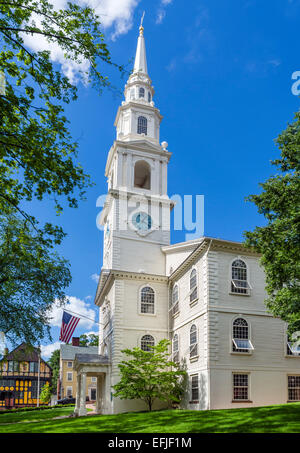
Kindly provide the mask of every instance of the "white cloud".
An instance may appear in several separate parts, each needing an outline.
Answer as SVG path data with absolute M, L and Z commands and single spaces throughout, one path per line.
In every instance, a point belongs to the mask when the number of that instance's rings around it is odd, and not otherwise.
M 96 313 L 89 305 L 86 301 L 80 299 L 73 296 L 68 296 L 66 305 L 64 307 L 67 310 L 73 315 L 81 318 L 78 324 L 77 328 L 81 328 L 90 329 L 94 328 L 96 324 L 92 321 L 95 320 L 96 322 Z M 63 311 L 63 307 L 59 307 L 58 303 L 55 303 L 52 309 L 49 313 L 49 318 L 51 318 L 50 324 L 54 327 L 60 327 L 61 325 Z
M 99 278 L 100 276 L 96 273 L 95 273 L 91 275 L 91 279 L 98 284 Z
M 161 24 L 164 19 L 166 15 L 166 7 L 170 4 L 171 4 L 173 0 L 161 0 L 160 3 L 160 5 L 158 11 L 157 10 L 156 24 Z
M 57 342 L 47 345 L 41 345 L 41 355 L 42 357 L 47 359 L 50 358 L 52 354 L 55 350 L 60 349 L 61 342 L 57 341 Z
M 73 1 L 81 6 L 87 6 L 92 7 L 100 18 L 104 31 L 112 29 L 111 38 L 113 41 L 119 36 L 127 33 L 133 24 L 133 13 L 140 0 L 75 0 Z M 76 84 L 80 79 L 86 84 L 86 78 L 83 74 L 89 70 L 89 62 L 83 58 L 81 62 L 76 62 L 65 59 L 63 50 L 54 42 L 49 43 L 45 37 L 34 35 L 33 36 L 23 33 L 24 44 L 34 51 L 46 50 L 50 51 L 52 61 L 60 64 L 62 71 L 69 79 L 71 83 Z M 67 0 L 51 0 L 56 10 L 65 8 L 67 4 Z M 32 17 L 38 26 L 40 23 L 38 16 L 34 15 Z

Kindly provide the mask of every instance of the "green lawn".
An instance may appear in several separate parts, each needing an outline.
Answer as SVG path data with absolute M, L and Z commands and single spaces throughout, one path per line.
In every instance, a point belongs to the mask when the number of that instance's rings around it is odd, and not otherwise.
M 70 414 L 73 410 L 72 408 L 52 409 L 36 412 L 13 414 L 0 414 L 0 433 L 81 433 L 95 432 L 118 433 L 231 433 L 237 432 L 246 433 L 274 433 L 279 432 L 300 433 L 300 403 L 261 407 L 257 408 L 205 411 L 170 410 L 153 412 L 128 413 L 116 415 L 94 416 L 49 420 L 53 417 Z M 26 421 L 31 421 L 30 423 L 15 423 Z M 38 419 L 38 422 L 32 421 Z M 3 423 L 11 423 L 6 425 Z

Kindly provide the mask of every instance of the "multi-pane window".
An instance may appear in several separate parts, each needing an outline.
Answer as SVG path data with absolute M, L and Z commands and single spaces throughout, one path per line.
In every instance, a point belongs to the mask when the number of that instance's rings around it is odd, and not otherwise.
M 72 368 L 72 361 L 68 361 L 67 363 L 67 367 L 70 368 Z
M 232 264 L 232 270 L 231 291 L 232 293 L 245 294 L 249 294 L 250 290 L 250 286 L 247 279 L 247 267 L 244 261 L 237 259 Z
M 67 375 L 67 381 L 72 381 L 73 379 L 73 373 L 72 372 L 68 372 Z
M 296 376 L 288 376 L 288 400 L 291 401 L 300 401 L 300 376 L 298 375 Z
M 247 374 L 233 374 L 233 400 L 248 400 L 249 398 L 249 375 Z
M 179 362 L 179 341 L 178 334 L 175 334 L 173 338 L 173 346 L 172 344 L 173 352 L 173 356 L 172 358 L 174 362 Z
M 238 352 L 249 353 L 250 350 L 254 349 L 252 344 L 250 340 L 249 339 L 249 329 L 248 324 L 246 320 L 242 318 L 238 318 L 233 321 L 232 343 L 232 351 L 234 352 Z
M 29 365 L 29 370 L 31 373 L 38 372 L 38 362 L 30 362 Z
M 154 345 L 155 344 L 154 339 L 151 335 L 144 335 L 141 339 L 141 349 L 144 351 L 152 352 L 153 350 L 152 348 Z
M 190 275 L 190 302 L 193 302 L 196 298 L 197 300 L 197 274 L 196 269 L 193 269 Z
M 155 297 L 154 290 L 150 287 L 143 287 L 141 291 L 141 301 L 140 299 L 141 305 L 141 313 L 152 314 L 154 314 L 155 309 L 154 311 Z
M 198 401 L 199 399 L 199 383 L 198 374 L 196 375 L 192 375 L 191 378 L 191 401 Z
M 173 315 L 179 311 L 179 296 L 178 285 L 175 285 L 173 288 L 172 292 L 172 296 L 171 311 Z
M 139 98 L 144 98 L 145 94 L 145 89 L 142 87 L 140 87 L 139 90 Z
M 72 394 L 72 387 L 67 387 L 67 392 L 66 396 L 69 397 L 70 396 L 71 398 Z
M 299 340 L 295 341 L 294 342 L 293 337 L 290 338 L 289 334 L 287 337 L 287 355 L 294 356 L 300 356 L 300 347 Z
M 13 361 L 8 361 L 8 370 L 9 372 L 13 372 Z
M 194 324 L 191 326 L 190 333 L 190 358 L 196 357 L 198 354 L 198 350 L 197 333 L 197 329 L 195 325 Z
M 135 91 L 133 87 L 130 91 L 130 99 L 134 99 L 135 97 Z
M 147 135 L 147 120 L 144 116 L 140 116 L 138 117 L 137 132 L 139 134 L 143 134 Z

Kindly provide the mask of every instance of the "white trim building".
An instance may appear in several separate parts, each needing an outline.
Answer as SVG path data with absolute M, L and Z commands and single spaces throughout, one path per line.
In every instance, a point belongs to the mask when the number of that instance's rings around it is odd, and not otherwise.
M 81 402 L 77 400 L 76 413 L 85 414 L 84 392 L 86 376 L 97 376 L 97 410 L 106 413 L 145 410 L 144 402 L 121 400 L 112 396 L 112 387 L 119 379 L 118 365 L 124 358 L 121 350 L 138 346 L 146 349 L 164 338 L 169 338 L 173 343 L 173 358 L 185 363 L 190 380 L 190 384 L 181 407 L 198 410 L 269 405 L 300 400 L 300 356 L 288 354 L 285 323 L 269 315 L 264 304 L 266 296 L 264 271 L 259 264 L 259 255 L 237 242 L 205 237 L 170 246 L 170 214 L 173 204 L 167 193 L 167 167 L 171 156 L 166 142 L 159 144 L 159 129 L 162 116 L 153 103 L 154 90 L 148 74 L 143 29 L 141 25 L 134 68 L 125 87 L 125 99 L 119 108 L 115 122 L 117 136 L 109 152 L 105 172 L 108 182 L 108 193 L 100 219 L 104 229 L 103 264 L 94 304 L 99 307 L 99 355 L 87 357 L 76 356 L 75 363 L 78 378 L 77 387 L 82 393 Z M 162 407 L 158 402 L 154 408 Z

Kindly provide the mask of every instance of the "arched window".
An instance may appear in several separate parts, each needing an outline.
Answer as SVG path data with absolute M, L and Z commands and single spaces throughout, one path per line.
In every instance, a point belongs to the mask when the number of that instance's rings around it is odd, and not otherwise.
M 197 287 L 197 274 L 196 269 L 193 269 L 190 275 L 190 303 L 197 299 L 198 294 Z
M 155 344 L 154 338 L 150 335 L 144 335 L 141 339 L 141 349 L 144 351 L 152 352 L 153 350 L 152 348 Z
M 198 354 L 198 346 L 197 333 L 197 329 L 195 325 L 194 324 L 191 326 L 190 333 L 190 358 L 196 357 Z
M 147 162 L 143 161 L 137 161 L 134 168 L 134 187 L 142 188 L 145 189 L 150 190 L 151 186 L 151 170 L 150 166 Z
M 150 104 L 151 100 L 151 94 L 148 90 L 148 101 Z
M 178 285 L 176 284 L 173 288 L 172 292 L 171 309 L 172 314 L 174 314 L 178 312 L 179 310 L 179 296 Z
M 232 351 L 235 352 L 240 352 L 247 353 L 251 350 L 254 349 L 251 342 L 249 338 L 249 329 L 248 324 L 246 320 L 242 318 L 238 318 L 233 321 L 232 343 Z
M 245 263 L 245 262 L 240 259 L 236 259 L 232 264 L 232 273 L 231 288 L 231 292 L 241 294 L 249 294 L 250 286 L 247 279 L 247 267 Z
M 143 134 L 147 135 L 147 120 L 144 116 L 140 116 L 138 117 L 137 132 L 139 134 Z
M 173 343 L 172 347 L 173 351 L 173 356 L 172 358 L 174 362 L 178 362 L 179 360 L 179 343 L 178 334 L 175 334 L 173 338 Z
M 155 297 L 154 290 L 150 287 L 146 287 L 142 288 L 141 293 L 140 301 L 141 305 L 140 304 L 141 309 L 141 313 L 147 313 L 154 314 L 155 309 L 154 311 L 155 305 L 154 307 L 155 301 Z
M 142 87 L 140 87 L 139 90 L 139 98 L 144 98 L 145 94 L 145 89 Z

